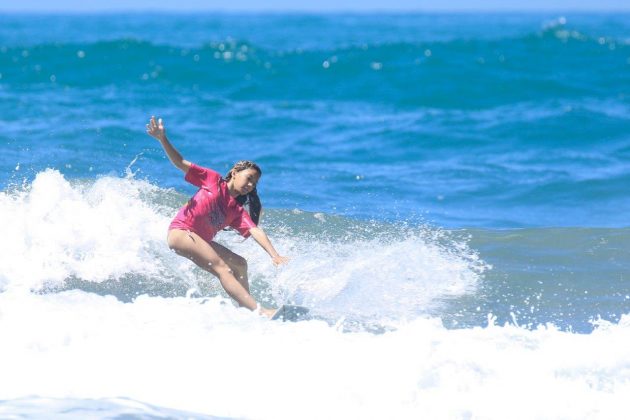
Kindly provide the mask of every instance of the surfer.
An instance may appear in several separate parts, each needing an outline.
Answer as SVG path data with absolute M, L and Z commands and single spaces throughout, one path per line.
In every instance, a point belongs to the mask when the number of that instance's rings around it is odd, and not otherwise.
M 200 188 L 195 194 L 179 211 L 169 226 L 167 239 L 169 247 L 177 253 L 189 259 L 200 267 L 216 276 L 224 289 L 238 304 L 253 311 L 257 309 L 263 314 L 272 317 L 276 310 L 260 307 L 249 292 L 247 269 L 247 262 L 244 258 L 214 241 L 214 237 L 219 231 L 228 226 L 236 230 L 245 238 L 252 236 L 256 241 L 271 257 L 273 264 L 277 266 L 288 262 L 288 258 L 278 254 L 265 232 L 257 226 L 262 206 L 256 188 L 263 171 L 252 161 L 238 161 L 224 178 L 213 170 L 199 166 L 184 159 L 168 140 L 162 119 L 156 119 L 153 115 L 146 127 L 147 133 L 159 141 L 170 161 L 185 174 L 185 180 Z

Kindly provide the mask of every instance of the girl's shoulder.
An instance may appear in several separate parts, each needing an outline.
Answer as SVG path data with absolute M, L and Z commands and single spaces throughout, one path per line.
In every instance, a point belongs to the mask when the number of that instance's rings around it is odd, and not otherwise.
M 223 179 L 221 175 L 217 172 L 212 169 L 205 167 L 201 166 L 191 162 L 190 168 L 186 174 L 185 179 L 194 185 L 198 186 L 202 186 L 219 185 Z

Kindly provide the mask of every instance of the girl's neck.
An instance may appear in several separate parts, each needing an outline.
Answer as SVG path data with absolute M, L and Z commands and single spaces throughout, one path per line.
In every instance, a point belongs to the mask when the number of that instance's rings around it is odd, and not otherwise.
M 233 198 L 235 198 L 239 196 L 239 194 L 234 188 L 234 184 L 232 179 L 231 178 L 228 182 L 227 180 L 227 184 L 229 195 Z

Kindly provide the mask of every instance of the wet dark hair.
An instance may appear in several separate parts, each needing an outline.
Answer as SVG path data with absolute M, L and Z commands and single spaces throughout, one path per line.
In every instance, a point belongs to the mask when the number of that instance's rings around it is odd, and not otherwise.
M 255 187 L 252 191 L 245 195 L 238 196 L 236 199 L 246 210 L 249 214 L 253 222 L 257 225 L 261 216 L 262 205 L 256 189 Z M 232 177 L 233 172 L 239 172 L 248 169 L 255 169 L 262 177 L 262 172 L 259 166 L 252 161 L 242 160 L 243 161 L 236 162 L 224 178 L 228 182 Z

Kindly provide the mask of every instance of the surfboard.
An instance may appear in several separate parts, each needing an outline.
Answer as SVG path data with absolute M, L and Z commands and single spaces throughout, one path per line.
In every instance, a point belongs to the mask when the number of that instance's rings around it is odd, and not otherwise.
M 284 322 L 294 322 L 311 319 L 308 308 L 301 306 L 284 304 L 275 313 L 271 319 L 274 320 L 280 320 Z

